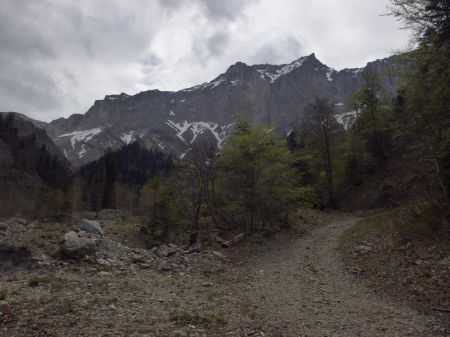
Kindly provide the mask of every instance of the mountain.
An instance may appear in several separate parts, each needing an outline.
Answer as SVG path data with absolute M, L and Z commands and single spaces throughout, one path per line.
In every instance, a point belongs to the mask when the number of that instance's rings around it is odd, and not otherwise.
M 29 214 L 35 211 L 38 204 L 50 200 L 44 197 L 56 190 L 61 190 L 66 187 L 69 181 L 71 172 L 70 164 L 65 157 L 55 145 L 44 130 L 36 127 L 30 120 L 17 113 L 0 113 L 0 215 Z
M 14 129 L 16 134 L 15 136 L 19 142 L 26 143 L 29 139 L 32 144 L 30 148 L 40 149 L 43 148 L 50 156 L 54 157 L 65 166 L 69 168 L 70 164 L 64 155 L 47 134 L 45 129 L 48 124 L 43 122 L 32 119 L 23 114 L 15 112 L 0 112 L 0 118 L 2 118 L 2 128 L 6 129 L 8 123 L 8 127 Z M 3 143 L 8 142 L 10 146 L 14 143 L 11 137 L 7 139 L 5 130 L 3 130 Z
M 78 114 L 52 121 L 45 128 L 55 143 L 75 166 L 100 158 L 106 148 L 119 148 L 139 138 L 149 148 L 156 148 L 182 158 L 193 144 L 201 140 L 213 142 L 220 150 L 227 135 L 232 128 L 234 119 L 237 114 L 242 114 L 254 123 L 262 122 L 274 124 L 280 132 L 284 132 L 297 125 L 301 124 L 305 107 L 317 96 L 327 96 L 335 105 L 338 113 L 346 113 L 345 103 L 362 83 L 362 71 L 366 69 L 384 74 L 385 89 L 393 96 L 398 79 L 394 72 L 397 67 L 395 57 L 368 63 L 366 67 L 337 71 L 321 63 L 312 53 L 289 64 L 279 65 L 260 64 L 252 66 L 239 62 L 229 67 L 227 71 L 210 82 L 175 92 L 153 90 L 142 92 L 132 96 L 122 93 L 118 95 L 108 95 L 102 100 L 97 100 L 94 104 L 84 115 Z

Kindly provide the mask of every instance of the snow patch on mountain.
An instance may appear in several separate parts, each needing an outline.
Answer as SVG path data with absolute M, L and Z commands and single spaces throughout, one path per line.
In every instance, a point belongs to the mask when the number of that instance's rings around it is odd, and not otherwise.
M 260 69 L 256 70 L 261 74 L 261 78 L 265 79 L 269 79 L 271 83 L 273 83 L 279 78 L 285 76 L 294 70 L 302 66 L 304 62 L 308 57 L 303 57 L 287 65 L 283 65 L 274 71 Z
M 203 122 L 205 121 L 192 122 L 184 121 L 180 122 L 176 122 L 169 120 L 165 123 L 174 130 L 177 137 L 185 143 L 188 144 L 193 144 L 199 135 L 200 135 L 207 131 L 211 132 L 211 133 L 217 141 L 218 149 L 222 149 L 225 140 L 230 128 L 235 124 L 233 123 L 223 126 L 213 122 Z M 189 130 L 192 134 L 192 138 L 188 141 L 185 137 L 185 133 Z
M 120 138 L 124 143 L 128 145 L 129 144 L 135 140 L 134 133 L 134 131 L 131 131 L 127 133 L 122 133 L 120 137 Z
M 77 131 L 70 133 L 59 135 L 58 138 L 67 137 L 71 137 L 71 141 L 72 149 L 76 148 L 75 147 L 75 144 L 81 142 L 87 142 L 91 139 L 96 135 L 102 132 L 104 130 L 101 128 L 97 128 L 93 129 L 84 131 Z
M 81 146 L 81 150 L 79 151 L 78 156 L 80 159 L 84 157 L 85 156 L 87 152 L 87 148 L 85 144 L 82 144 Z
M 160 139 L 159 135 L 155 133 L 153 133 L 151 137 L 152 139 L 161 150 L 164 150 L 166 146 L 164 142 Z
M 181 123 L 174 122 L 171 120 L 164 122 L 175 131 L 177 137 L 185 143 L 186 143 L 186 141 L 183 136 L 183 135 L 188 129 L 191 125 L 191 124 L 186 121 L 184 121 Z
M 328 70 L 326 74 L 326 77 L 329 82 L 332 82 L 333 81 L 332 74 L 336 71 L 332 68 L 328 68 Z
M 212 89 L 220 85 L 221 84 L 227 80 L 223 77 L 219 77 L 218 79 L 208 85 L 209 89 Z
M 345 112 L 341 114 L 335 115 L 336 121 L 340 124 L 344 126 L 344 129 L 348 130 L 348 128 L 352 125 L 358 114 L 358 111 L 348 111 L 350 112 Z

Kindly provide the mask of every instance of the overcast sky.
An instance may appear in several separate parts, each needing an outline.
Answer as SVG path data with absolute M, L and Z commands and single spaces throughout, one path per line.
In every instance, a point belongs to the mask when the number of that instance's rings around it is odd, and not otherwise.
M 144 0 L 0 0 L 0 111 L 15 111 L 24 113 L 34 118 L 46 121 L 76 113 L 84 113 L 96 99 L 100 99 L 109 94 L 124 92 L 131 94 L 150 89 L 177 90 L 211 80 L 238 60 L 248 64 L 263 63 L 282 64 L 314 52 L 320 61 L 338 70 L 347 67 L 362 67 L 369 61 L 387 56 L 407 45 L 408 33 L 399 29 L 399 24 L 391 17 L 382 16 L 390 0 Z

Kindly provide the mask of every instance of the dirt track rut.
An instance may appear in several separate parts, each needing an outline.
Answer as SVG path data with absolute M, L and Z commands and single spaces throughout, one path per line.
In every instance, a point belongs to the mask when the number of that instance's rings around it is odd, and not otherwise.
M 381 297 L 357 282 L 354 276 L 347 272 L 338 255 L 338 240 L 343 231 L 355 223 L 356 218 L 349 218 L 345 220 L 332 222 L 314 229 L 308 234 L 299 238 L 291 238 L 289 246 L 283 245 L 281 241 L 266 249 L 267 253 L 256 254 L 254 259 L 249 262 L 249 286 L 245 296 L 255 303 L 257 314 L 270 325 L 271 334 L 283 336 L 365 336 L 369 337 L 380 336 L 444 336 L 438 332 L 438 323 L 431 317 L 422 315 L 402 305 Z

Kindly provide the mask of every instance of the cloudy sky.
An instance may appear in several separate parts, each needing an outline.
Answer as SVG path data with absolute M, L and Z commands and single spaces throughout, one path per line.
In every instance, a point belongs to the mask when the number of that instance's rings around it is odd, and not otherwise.
M 362 67 L 369 61 L 387 56 L 407 45 L 408 35 L 393 18 L 382 16 L 390 0 L 135 0 L 0 0 L 0 111 L 18 111 L 37 119 L 48 121 L 75 113 L 84 113 L 94 101 L 108 94 L 124 92 L 131 94 L 150 89 L 177 90 L 211 80 L 235 62 L 282 64 L 315 52 L 318 59 L 338 70 L 347 67 Z

